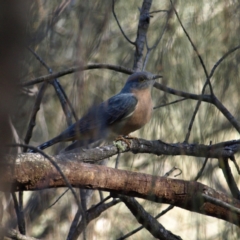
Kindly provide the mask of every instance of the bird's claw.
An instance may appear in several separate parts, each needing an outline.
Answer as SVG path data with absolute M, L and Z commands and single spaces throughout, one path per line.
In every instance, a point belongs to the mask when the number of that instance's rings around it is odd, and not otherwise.
M 131 142 L 129 140 L 122 136 L 118 136 L 115 140 L 116 141 L 122 141 L 126 143 L 129 149 L 131 146 Z
M 124 141 L 127 145 L 129 149 L 131 146 L 131 142 L 127 139 L 136 139 L 138 138 L 128 135 L 126 136 L 119 136 L 114 140 L 117 141 Z

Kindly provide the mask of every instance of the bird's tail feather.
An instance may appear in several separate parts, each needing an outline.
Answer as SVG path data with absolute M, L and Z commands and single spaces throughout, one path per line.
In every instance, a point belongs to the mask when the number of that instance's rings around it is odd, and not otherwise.
M 36 147 L 39 148 L 37 149 L 43 150 L 53 145 L 58 142 L 59 142 L 59 139 L 58 138 L 54 138 Z M 33 150 L 28 151 L 31 153 L 35 153 L 37 151 Z

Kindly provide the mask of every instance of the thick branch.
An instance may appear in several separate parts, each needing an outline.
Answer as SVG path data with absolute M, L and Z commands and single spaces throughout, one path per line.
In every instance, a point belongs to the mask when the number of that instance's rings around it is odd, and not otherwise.
M 230 222 L 239 225 L 240 221 L 240 213 L 231 211 L 225 204 L 219 205 L 216 201 L 216 204 L 208 202 L 207 198 L 203 198 L 202 194 L 207 195 L 224 203 L 227 203 L 236 208 L 240 208 L 240 202 L 214 190 L 205 185 L 199 183 L 154 176 L 146 174 L 120 170 L 93 164 L 88 164 L 77 161 L 64 159 L 60 160 L 55 160 L 73 187 L 79 187 L 89 189 L 96 189 L 118 194 L 122 194 L 130 196 L 137 197 L 156 202 L 160 202 L 174 205 L 187 210 L 219 218 Z M 2 180 L 2 186 L 12 183 L 12 191 L 33 190 L 37 190 L 47 188 L 66 187 L 66 183 L 53 165 L 46 159 L 37 154 L 23 154 L 16 160 L 15 169 L 15 174 L 13 175 L 11 169 L 12 166 L 6 165 Z M 0 190 L 7 190 L 2 187 Z

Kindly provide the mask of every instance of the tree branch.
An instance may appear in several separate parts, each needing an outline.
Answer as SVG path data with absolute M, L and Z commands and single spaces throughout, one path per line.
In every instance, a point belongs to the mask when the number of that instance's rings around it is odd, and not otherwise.
M 135 41 L 136 51 L 135 49 L 134 60 L 133 69 L 136 71 L 142 70 L 143 66 L 143 53 L 144 47 L 146 40 L 148 29 L 150 22 L 150 16 L 149 12 L 152 4 L 152 0 L 144 0 L 142 6 L 140 10 L 140 15 L 138 25 L 137 36 Z
M 137 197 L 152 201 L 170 204 L 191 211 L 222 219 L 237 225 L 240 225 L 240 215 L 238 212 L 231 210 L 223 204 L 220 207 L 216 200 L 215 204 L 211 199 L 211 203 L 201 195 L 204 194 L 223 203 L 227 203 L 236 208 L 240 208 L 240 201 L 230 197 L 198 182 L 192 182 L 148 175 L 148 174 L 139 173 L 121 170 L 93 164 L 88 164 L 77 161 L 63 159 L 59 160 L 55 159 L 56 162 L 73 187 L 80 187 L 88 189 L 96 189 L 110 192 L 114 194 L 123 194 L 128 196 Z M 16 160 L 14 176 L 11 171 L 12 166 L 10 164 L 5 166 L 2 186 L 12 183 L 12 191 L 27 190 L 37 190 L 47 188 L 66 187 L 66 183 L 60 174 L 52 164 L 46 158 L 39 157 L 32 159 L 34 154 L 26 154 Z
M 157 220 L 144 210 L 144 208 L 133 198 L 127 197 L 122 195 L 118 195 L 119 197 L 125 204 L 132 213 L 139 223 L 143 225 L 155 238 L 163 240 L 178 240 L 182 239 L 180 237 L 175 235 L 171 232 L 165 229 Z
M 90 223 L 93 220 L 101 215 L 101 213 L 105 211 L 111 207 L 114 206 L 120 202 L 121 202 L 120 200 L 116 199 L 115 199 L 111 201 L 111 202 L 103 204 L 99 204 L 93 207 L 86 211 L 86 225 Z M 76 229 L 76 230 L 73 235 L 72 240 L 76 240 L 83 231 L 85 226 L 84 225 L 82 220 L 81 220 L 78 225 Z
M 88 163 L 95 163 L 118 154 L 120 152 L 131 152 L 135 154 L 146 153 L 158 155 L 162 155 L 177 156 L 182 155 L 198 157 L 218 158 L 231 158 L 235 153 L 240 152 L 240 140 L 235 140 L 224 142 L 219 143 L 212 145 L 195 144 L 179 143 L 166 143 L 162 141 L 158 140 L 154 140 L 150 141 L 143 139 L 137 138 L 139 139 L 128 139 L 131 143 L 130 149 L 125 142 L 121 141 L 114 142 L 114 145 L 110 145 L 89 149 L 85 149 L 79 153 L 78 149 L 61 154 L 51 158 L 55 161 L 67 159 L 75 161 L 80 161 Z M 18 154 L 19 159 L 29 157 L 28 153 Z M 34 153 L 34 158 L 40 158 L 39 154 Z M 7 160 L 15 161 L 15 159 L 9 159 L 12 157 L 9 155 Z M 116 147 L 115 145 L 119 145 L 122 147 Z
M 131 151 L 135 154 L 142 153 L 146 153 L 158 155 L 163 155 L 176 156 L 183 155 L 199 157 L 217 158 L 232 157 L 236 153 L 240 151 L 240 140 L 234 140 L 220 143 L 209 146 L 210 145 L 196 144 L 174 143 L 166 143 L 159 140 L 155 140 L 149 141 L 142 139 L 130 139 L 131 145 L 129 149 L 126 143 L 121 141 L 115 142 L 116 146 L 118 143 L 123 146 L 122 149 L 113 145 L 109 145 L 95 148 L 91 149 L 83 149 L 85 150 L 77 153 L 77 155 L 74 151 L 66 153 L 55 157 L 60 160 L 66 158 L 86 162 L 94 163 L 118 154 L 120 152 L 127 152 Z
M 137 232 L 143 229 L 145 227 L 141 226 L 137 228 L 123 236 L 115 240 L 123 240 L 131 236 Z M 155 219 L 157 219 L 164 215 L 172 209 L 175 207 L 171 205 L 169 206 L 165 209 L 155 216 Z
M 95 69 L 108 69 L 128 74 L 132 74 L 134 71 L 128 68 L 123 67 L 110 64 L 104 64 L 92 63 L 94 64 L 89 64 L 85 66 L 81 67 L 83 66 L 72 67 L 62 71 L 56 73 L 50 74 L 33 79 L 29 81 L 27 81 L 21 84 L 22 87 L 25 87 L 40 83 L 44 81 L 49 81 L 53 79 L 67 75 L 75 72 L 80 71 Z
M 112 0 L 112 12 L 117 23 L 120 30 L 124 37 L 130 44 L 135 45 L 135 42 L 131 41 L 127 36 L 123 30 L 119 22 L 114 9 L 115 5 L 115 0 Z
M 234 178 L 230 167 L 228 162 L 228 158 L 220 158 L 219 161 L 219 166 L 221 169 L 225 178 L 229 188 L 234 198 L 239 199 L 240 201 L 240 193 L 236 182 Z
M 213 91 L 212 86 L 210 80 L 210 78 L 205 65 L 203 60 L 197 48 L 193 42 L 191 38 L 183 25 L 177 11 L 176 10 L 172 1 L 173 0 L 170 0 L 171 3 L 176 16 L 186 36 L 193 48 L 197 55 L 202 66 L 207 80 L 206 81 L 209 86 L 211 94 L 212 95 L 213 95 Z

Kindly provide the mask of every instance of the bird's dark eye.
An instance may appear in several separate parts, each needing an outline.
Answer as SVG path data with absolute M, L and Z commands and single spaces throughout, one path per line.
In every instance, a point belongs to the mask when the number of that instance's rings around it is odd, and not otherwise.
M 141 82 L 145 81 L 145 78 L 144 77 L 140 77 L 139 76 L 138 81 Z

